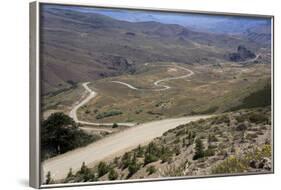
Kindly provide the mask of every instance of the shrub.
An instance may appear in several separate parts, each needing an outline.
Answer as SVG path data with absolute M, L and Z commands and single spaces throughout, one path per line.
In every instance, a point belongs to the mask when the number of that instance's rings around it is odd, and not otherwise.
M 112 127 L 112 128 L 116 128 L 119 127 L 117 123 L 114 123 Z
M 136 156 L 139 157 L 143 157 L 144 153 L 144 152 L 143 148 L 139 145 L 137 149 L 136 150 Z
M 201 140 L 202 139 L 197 138 L 199 139 L 196 139 L 195 144 L 195 155 L 193 156 L 193 160 L 196 160 L 200 158 L 204 157 L 204 149 L 203 144 Z
M 155 166 L 150 166 L 146 169 L 146 173 L 147 171 L 149 176 L 150 175 L 156 172 L 156 170 Z
M 137 162 L 136 157 L 134 154 L 133 158 L 128 167 L 129 174 L 128 174 L 127 178 L 131 177 L 131 176 L 137 172 L 140 168 L 140 164 Z
M 215 154 L 215 150 L 210 148 L 208 148 L 204 153 L 204 157 L 214 156 Z
M 250 114 L 249 115 L 249 119 L 251 122 L 259 124 L 260 123 L 267 123 L 268 121 L 268 117 L 266 115 L 262 114 L 254 113 L 254 112 Z
M 67 178 L 73 177 L 72 167 L 71 169 L 70 167 L 68 174 L 67 173 Z
M 46 176 L 46 179 L 45 184 L 52 184 L 54 182 L 52 178 L 51 177 L 51 173 L 49 170 Z
M 98 173 L 98 177 L 100 177 L 104 175 L 109 172 L 109 167 L 105 162 L 101 162 L 98 164 L 97 173 Z
M 118 174 L 114 169 L 110 169 L 108 177 L 109 180 L 116 180 L 118 178 Z
M 228 158 L 220 164 L 213 168 L 211 171 L 213 174 L 217 174 L 234 173 L 240 173 L 247 169 L 247 165 L 242 161 L 235 157 L 232 156 Z
M 150 163 L 154 162 L 158 160 L 158 157 L 150 153 L 146 153 L 145 156 L 144 161 L 144 165 L 146 165 Z
M 131 157 L 130 153 L 127 152 L 122 156 L 121 161 L 121 165 L 122 169 L 124 169 L 128 167 L 131 161 Z
M 169 148 L 164 146 L 162 146 L 161 151 L 160 159 L 162 160 L 162 163 L 169 162 L 173 161 L 172 160 L 172 157 L 173 155 Z
M 95 174 L 91 172 L 91 171 L 85 164 L 85 162 L 83 162 L 80 170 L 76 173 L 75 177 L 77 177 L 77 179 L 75 180 L 84 182 L 89 181 L 96 181 L 98 180 L 95 175 Z

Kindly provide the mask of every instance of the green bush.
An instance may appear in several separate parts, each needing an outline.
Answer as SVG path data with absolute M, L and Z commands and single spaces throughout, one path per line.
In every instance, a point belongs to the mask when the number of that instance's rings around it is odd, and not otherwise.
M 150 153 L 146 153 L 145 156 L 144 161 L 144 165 L 146 165 L 153 162 L 158 161 L 158 157 L 155 155 Z
M 144 153 L 144 152 L 143 148 L 139 145 L 137 149 L 136 150 L 136 156 L 139 157 L 143 157 Z
M 156 172 L 156 170 L 155 166 L 150 166 L 146 169 L 146 173 L 147 171 L 149 176 L 150 175 Z
M 104 175 L 109 172 L 109 168 L 110 169 L 108 165 L 104 162 L 100 162 L 98 165 L 97 169 L 98 177 L 100 177 Z
M 119 127 L 117 123 L 114 123 L 112 127 L 112 128 L 116 128 Z
M 131 154 L 127 152 L 122 156 L 121 161 L 121 165 L 122 169 L 124 169 L 128 167 L 131 161 Z
M 157 161 L 161 155 L 161 149 L 154 143 L 152 142 L 148 144 L 146 148 L 144 162 L 145 165 L 149 163 Z
M 164 146 L 162 146 L 161 149 L 161 153 L 160 158 L 162 162 L 163 163 L 167 162 L 171 162 L 172 160 L 173 154 L 168 147 Z
M 114 169 L 110 169 L 108 177 L 109 180 L 114 180 L 118 179 L 118 174 Z
M 196 139 L 195 144 L 195 153 L 193 157 L 193 160 L 196 160 L 200 158 L 204 157 L 204 147 L 202 142 L 201 139 L 197 138 L 199 139 Z
M 92 181 L 96 181 L 98 180 L 94 173 L 92 172 L 91 171 L 85 164 L 85 162 L 83 162 L 80 170 L 76 173 L 75 177 L 75 181 L 79 181 L 77 182 L 81 181 L 83 182 Z
M 128 174 L 127 178 L 131 177 L 131 176 L 137 172 L 140 168 L 140 164 L 137 162 L 136 155 L 134 155 L 133 158 L 130 163 L 128 167 L 129 174 Z

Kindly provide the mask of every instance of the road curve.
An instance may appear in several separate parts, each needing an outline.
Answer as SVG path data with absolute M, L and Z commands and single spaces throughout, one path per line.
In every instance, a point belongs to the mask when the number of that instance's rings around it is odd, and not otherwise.
M 188 74 L 183 75 L 176 77 L 170 77 L 158 80 L 153 83 L 155 87 L 159 87 L 161 88 L 150 89 L 153 91 L 161 91 L 170 89 L 171 87 L 167 85 L 161 84 L 162 82 L 166 82 L 172 80 L 180 79 L 189 77 L 193 75 L 194 73 L 193 71 L 184 67 L 176 65 L 172 64 L 174 65 L 157 65 L 160 66 L 171 66 L 179 68 L 183 70 L 188 71 Z M 120 84 L 126 86 L 131 89 L 136 90 L 150 90 L 148 89 L 143 89 L 135 87 L 132 85 L 124 82 L 118 81 L 111 81 L 111 82 Z M 148 65 L 147 63 L 146 65 Z
M 99 123 L 84 121 L 79 120 L 77 114 L 77 110 L 81 107 L 85 105 L 87 103 L 92 99 L 96 97 L 97 96 L 97 92 L 94 91 L 89 88 L 88 85 L 91 82 L 86 82 L 81 85 L 85 88 L 85 89 L 87 93 L 89 93 L 85 99 L 84 99 L 72 108 L 69 114 L 69 117 L 73 118 L 73 120 L 77 123 L 83 124 L 84 125 L 101 126 L 101 125 L 106 126 L 111 126 L 114 124 L 112 123 Z M 117 123 L 118 125 L 127 126 L 131 127 L 136 125 L 136 123 Z
M 211 117 L 210 115 L 200 116 L 194 116 L 171 119 L 167 119 L 140 124 L 139 126 L 130 128 L 121 132 L 117 133 L 93 143 L 85 147 L 79 148 L 61 155 L 55 157 L 47 160 L 42 163 L 44 181 L 48 171 L 50 171 L 53 179 L 57 180 L 65 178 L 70 168 L 72 168 L 73 172 L 74 172 L 80 169 L 82 163 L 84 162 L 88 165 L 96 164 L 98 162 L 107 158 L 118 156 L 127 151 L 131 150 L 141 144 L 141 145 L 146 144 L 155 138 L 160 137 L 163 133 L 180 125 L 188 123 L 194 121 Z

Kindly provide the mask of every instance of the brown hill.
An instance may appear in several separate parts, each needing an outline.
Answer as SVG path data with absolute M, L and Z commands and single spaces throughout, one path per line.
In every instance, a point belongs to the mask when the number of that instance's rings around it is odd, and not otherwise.
M 186 64 L 201 63 L 214 63 L 218 60 L 224 59 L 224 55 L 234 51 L 237 46 L 241 44 L 245 44 L 252 49 L 258 49 L 257 43 L 246 41 L 242 38 L 225 35 L 212 34 L 193 31 L 181 26 L 173 24 L 163 24 L 155 22 L 148 22 L 132 23 L 113 19 L 109 17 L 93 13 L 82 13 L 78 11 L 66 10 L 60 10 L 53 8 L 42 10 L 41 17 L 41 37 L 40 35 L 41 64 L 43 80 L 43 94 L 71 87 L 67 81 L 77 82 L 94 80 L 100 78 L 135 72 L 135 66 L 146 62 L 165 61 L 181 62 Z

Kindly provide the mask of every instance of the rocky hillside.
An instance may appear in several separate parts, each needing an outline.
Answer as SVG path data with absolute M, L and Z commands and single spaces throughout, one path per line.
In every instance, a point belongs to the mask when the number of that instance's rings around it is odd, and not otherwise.
M 269 107 L 265 108 L 259 108 L 243 110 L 222 114 L 205 120 L 201 120 L 177 127 L 164 133 L 163 136 L 154 140 L 145 146 L 140 146 L 132 151 L 125 153 L 122 157 L 117 157 L 109 161 L 101 162 L 93 168 L 89 168 L 84 164 L 82 164 L 81 170 L 76 173 L 69 172 L 68 177 L 62 182 L 76 182 L 106 180 L 155 178 L 162 177 L 185 176 L 198 176 L 216 174 L 229 174 L 259 172 L 270 172 L 272 169 L 271 157 L 272 159 L 271 146 L 271 112 Z
M 215 63 L 219 60 L 225 60 L 224 56 L 228 53 L 233 52 L 235 48 L 241 44 L 245 44 L 252 49 L 260 49 L 260 45 L 253 41 L 246 40 L 235 36 L 220 34 L 198 32 L 176 24 L 164 24 L 157 22 L 141 22 L 135 23 L 124 21 L 116 20 L 110 17 L 90 12 L 86 13 L 72 10 L 67 10 L 57 9 L 53 7 L 43 7 L 40 18 L 41 30 L 40 41 L 41 59 L 43 82 L 42 94 L 63 89 L 70 88 L 72 85 L 66 82 L 70 80 L 76 83 L 84 81 L 89 81 L 101 78 L 125 74 L 134 74 L 136 65 L 141 65 L 147 62 L 164 61 L 170 61 L 191 64 L 198 63 L 203 64 Z

